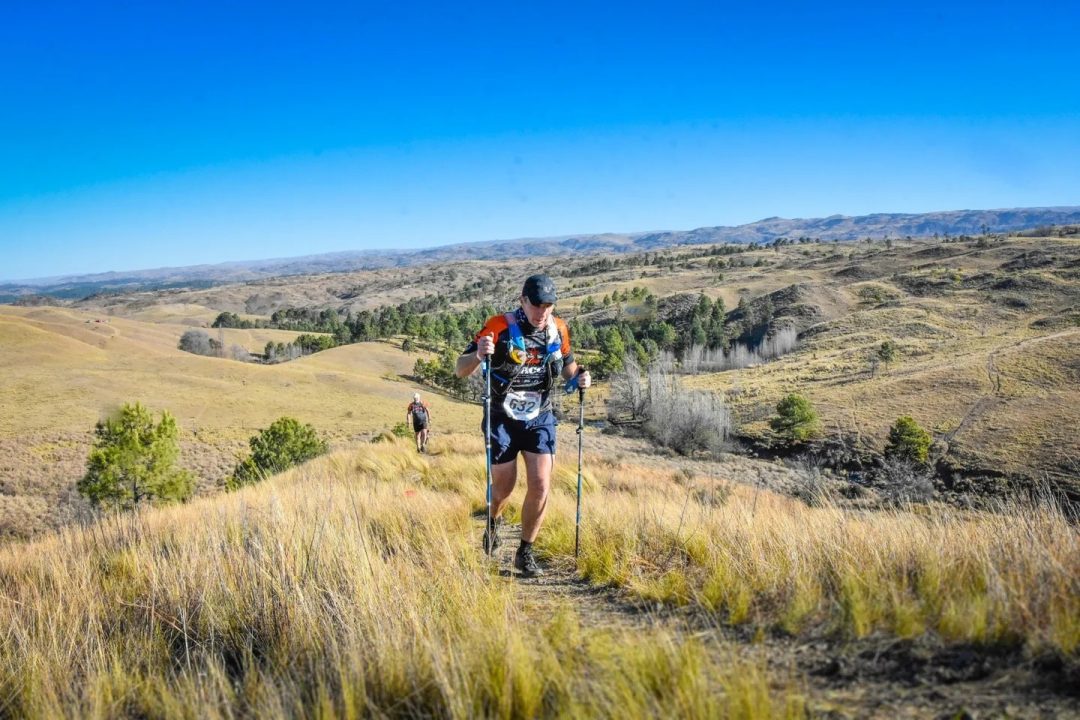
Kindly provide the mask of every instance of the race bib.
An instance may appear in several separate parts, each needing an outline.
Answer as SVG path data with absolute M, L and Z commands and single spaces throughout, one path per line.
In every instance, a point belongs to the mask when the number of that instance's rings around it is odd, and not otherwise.
M 539 415 L 542 403 L 542 393 L 533 391 L 508 392 L 503 403 L 503 409 L 508 416 L 517 420 L 533 420 Z

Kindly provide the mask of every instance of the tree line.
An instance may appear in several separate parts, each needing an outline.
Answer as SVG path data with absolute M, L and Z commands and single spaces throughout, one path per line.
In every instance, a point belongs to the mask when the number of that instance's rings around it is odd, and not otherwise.
M 686 369 L 718 365 L 716 358 L 727 358 L 725 368 L 744 366 L 783 354 L 794 347 L 794 337 L 767 334 L 775 312 L 770 301 L 750 304 L 744 298 L 730 318 L 722 298 L 671 296 L 661 299 L 644 287 L 636 286 L 595 298 L 588 296 L 581 301 L 578 314 L 568 322 L 574 348 L 588 357 L 590 369 L 601 379 L 621 370 L 629 355 L 643 368 L 665 353 L 687 360 Z M 233 313 L 222 312 L 213 323 L 215 327 L 260 327 L 317 332 L 323 335 L 302 335 L 291 343 L 268 342 L 263 352 L 266 363 L 286 361 L 343 344 L 405 336 L 404 350 L 423 347 L 438 354 L 432 360 L 418 360 L 413 370 L 417 378 L 465 399 L 474 396 L 475 389 L 453 375 L 454 359 L 497 309 L 487 301 L 461 310 L 447 309 L 447 298 L 430 294 L 394 305 L 356 312 L 309 308 L 286 308 L 276 311 L 267 322 L 246 320 Z M 713 256 L 745 251 L 743 247 L 721 246 L 699 252 Z M 755 342 L 732 346 L 732 339 L 746 335 L 757 328 L 762 336 Z M 614 317 L 598 322 L 587 317 L 591 312 L 614 309 Z M 223 354 L 210 338 L 199 345 L 209 347 L 207 354 Z M 623 262 L 604 259 L 595 262 Z
M 211 326 L 217 328 L 267 328 L 326 334 L 332 336 L 336 345 L 384 339 L 395 336 L 406 335 L 422 341 L 437 342 L 453 345 L 464 345 L 495 311 L 491 304 L 485 303 L 461 310 L 447 309 L 448 299 L 438 295 L 430 294 L 395 305 L 383 305 L 373 310 L 364 310 L 357 312 L 310 308 L 285 308 L 274 312 L 268 321 L 243 319 L 234 313 L 221 312 Z

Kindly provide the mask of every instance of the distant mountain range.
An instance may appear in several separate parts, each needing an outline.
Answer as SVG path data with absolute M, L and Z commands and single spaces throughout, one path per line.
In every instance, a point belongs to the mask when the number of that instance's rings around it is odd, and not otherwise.
M 649 252 L 687 244 L 728 243 L 768 243 L 780 238 L 810 237 L 826 241 L 851 241 L 869 237 L 921 237 L 1019 231 L 1043 227 L 1080 224 L 1080 206 L 1063 207 L 967 210 L 914 214 L 883 213 L 860 216 L 835 215 L 823 218 L 801 219 L 768 218 L 744 225 L 707 227 L 692 230 L 627 233 L 613 233 L 473 242 L 409 251 L 387 250 L 347 251 L 297 257 L 121 272 L 112 272 L 0 283 L 0 302 L 10 302 L 28 293 L 76 300 L 98 292 L 147 290 L 212 285 L 279 276 L 329 273 L 474 259 L 494 259 L 543 255 Z

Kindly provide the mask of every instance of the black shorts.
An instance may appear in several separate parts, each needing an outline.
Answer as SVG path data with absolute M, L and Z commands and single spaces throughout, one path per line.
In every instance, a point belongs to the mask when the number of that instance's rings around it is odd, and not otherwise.
M 492 464 L 497 465 L 515 460 L 519 452 L 554 455 L 556 450 L 556 423 L 554 415 L 551 411 L 547 411 L 534 420 L 528 421 L 521 421 L 510 418 L 501 413 L 493 412 L 491 419 L 491 440 Z M 481 428 L 483 434 L 485 429 L 482 423 Z
M 428 422 L 418 422 L 414 419 L 413 426 L 414 432 L 418 433 L 424 430 L 428 429 Z

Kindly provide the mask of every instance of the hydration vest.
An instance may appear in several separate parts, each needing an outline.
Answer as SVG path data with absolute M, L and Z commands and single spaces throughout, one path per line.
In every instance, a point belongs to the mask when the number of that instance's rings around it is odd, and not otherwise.
M 525 338 L 518 321 L 516 312 L 509 312 L 504 314 L 509 336 L 507 357 L 505 362 L 497 368 L 492 368 L 492 378 L 496 383 L 498 393 L 505 393 L 514 379 L 518 376 L 524 367 L 528 356 Z M 553 316 L 550 316 L 545 331 L 545 341 L 544 354 L 541 363 L 545 370 L 546 384 L 544 390 L 549 391 L 561 373 L 563 368 L 562 339 Z

